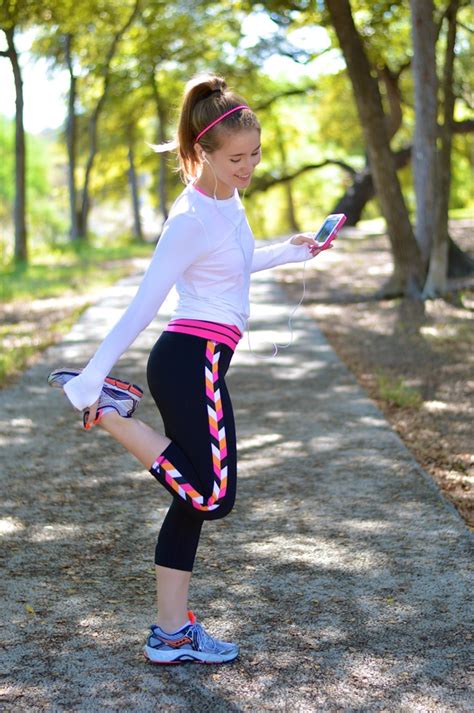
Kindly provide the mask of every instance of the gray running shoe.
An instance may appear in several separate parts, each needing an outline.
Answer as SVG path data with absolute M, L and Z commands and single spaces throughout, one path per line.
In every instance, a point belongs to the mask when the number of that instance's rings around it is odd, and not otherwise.
M 144 650 L 145 657 L 153 664 L 178 664 L 188 662 L 214 664 L 229 662 L 235 659 L 239 653 L 239 648 L 236 644 L 219 641 L 208 634 L 201 624 L 197 622 L 194 614 L 190 610 L 188 614 L 190 621 L 177 632 L 171 635 L 166 633 L 159 626 L 151 625 L 151 633 L 148 637 Z
M 139 387 L 128 382 L 110 377 L 107 377 L 104 382 L 98 404 L 95 422 L 97 423 L 104 414 L 114 409 L 121 417 L 130 418 L 136 410 L 143 395 L 143 390 Z
M 143 395 L 143 390 L 138 386 L 129 382 L 109 376 L 105 378 L 99 400 L 95 422 L 97 424 L 104 414 L 114 410 L 121 416 L 125 418 L 130 418 L 135 411 Z M 63 368 L 52 371 L 48 378 L 48 383 L 50 386 L 62 389 L 67 382 L 81 373 L 79 369 Z M 83 421 L 84 425 L 90 409 L 83 410 Z
M 64 368 L 53 370 L 49 375 L 47 381 L 50 386 L 62 389 L 67 382 L 73 378 L 81 373 L 80 370 L 69 368 Z

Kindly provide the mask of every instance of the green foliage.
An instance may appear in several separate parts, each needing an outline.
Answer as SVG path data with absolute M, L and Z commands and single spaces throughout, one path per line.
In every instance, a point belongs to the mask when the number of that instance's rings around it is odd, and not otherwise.
M 151 256 L 154 245 L 128 242 L 94 246 L 89 244 L 63 245 L 38 256 L 27 266 L 7 266 L 0 269 L 0 303 L 13 302 L 10 314 L 15 316 L 15 301 L 20 307 L 18 319 L 6 320 L 0 328 L 0 388 L 23 369 L 41 351 L 56 341 L 71 327 L 87 304 L 84 299 L 79 306 L 74 302 L 68 303 L 68 296 L 75 295 L 91 296 L 95 289 L 109 285 L 134 270 L 131 258 Z M 31 314 L 22 317 L 24 305 L 39 300 L 54 297 L 64 298 L 57 307 L 57 319 L 41 319 L 39 329 L 32 329 Z
M 353 0 L 351 4 L 355 23 L 364 41 L 367 53 L 373 66 L 380 68 L 386 65 L 396 70 L 406 62 L 411 53 L 411 36 L 409 2 L 395 2 L 388 0 L 379 0 L 375 2 L 368 3 L 364 0 Z
M 26 167 L 27 217 L 30 234 L 30 246 L 33 251 L 41 244 L 51 245 L 55 243 L 59 236 L 64 236 L 67 226 L 61 193 L 54 181 L 63 179 L 54 173 L 58 170 L 57 160 L 64 164 L 63 158 L 59 159 L 56 147 L 51 137 L 42 137 L 26 134 L 27 163 Z M 12 254 L 12 236 L 13 228 L 12 221 L 14 201 L 14 121 L 1 116 L 0 121 L 0 154 L 2 158 L 0 165 L 0 264 L 9 260 Z
M 158 100 L 168 140 L 174 135 L 177 109 L 185 81 L 199 71 L 218 71 L 257 109 L 262 125 L 263 157 L 259 173 L 276 177 L 294 173 L 307 164 L 338 159 L 358 170 L 366 164 L 365 145 L 346 71 L 342 70 L 339 50 L 323 3 L 272 1 L 259 8 L 259 13 L 269 12 L 277 27 L 275 36 L 250 48 L 241 35 L 241 23 L 249 12 L 256 12 L 254 4 L 241 0 L 229 4 L 197 0 L 189 13 L 186 4 L 149 0 L 122 39 L 113 60 L 106 103 L 99 122 L 98 149 L 90 186 L 93 204 L 128 200 L 128 148 L 133 145 L 142 198 L 157 208 L 159 159 L 146 143 L 158 143 Z M 91 0 L 61 0 L 39 4 L 34 0 L 12 2 L 20 28 L 28 24 L 28 3 L 32 4 L 30 19 L 41 30 L 33 48 L 36 56 L 47 56 L 53 66 L 65 68 L 65 34 L 71 34 L 73 66 L 77 81 L 78 164 L 76 174 L 78 185 L 82 185 L 89 148 L 88 122 L 104 87 L 104 63 L 114 35 L 133 9 L 133 0 L 119 4 L 114 0 L 101 0 L 99 6 Z M 376 72 L 386 67 L 396 73 L 403 67 L 399 80 L 404 121 L 392 142 L 394 150 L 412 143 L 414 124 L 409 3 L 400 2 L 352 0 L 354 18 Z M 69 219 L 67 198 L 64 137 L 58 135 L 56 142 L 28 137 L 28 222 L 33 252 L 43 245 L 58 246 L 66 239 Z M 348 174 L 339 167 L 329 166 L 302 173 L 290 183 L 297 219 L 303 229 L 310 229 L 334 204 L 349 186 Z M 324 26 L 334 47 L 319 64 L 309 64 L 305 76 L 268 76 L 261 70 L 263 62 L 278 47 L 291 48 L 291 31 L 303 28 L 307 31 Z M 279 234 L 289 231 L 288 192 L 282 183 L 245 199 L 256 236 Z M 5 158 L 0 165 L 0 220 L 5 232 L 13 204 L 13 125 L 0 119 L 0 148 Z M 461 136 L 454 139 L 452 206 L 461 209 L 473 201 L 469 193 L 469 173 L 472 137 Z M 457 118 L 464 118 L 469 97 L 469 58 L 472 48 L 472 34 L 459 28 L 456 86 L 459 96 Z M 168 155 L 167 187 L 170 202 L 182 188 L 173 153 Z M 414 202 L 410 167 L 399 173 L 410 211 Z M 365 209 L 364 217 L 376 217 L 380 207 L 372 200 Z M 322 50 L 316 46 L 313 53 L 300 51 L 297 58 L 303 63 Z M 440 71 L 443 58 L 444 29 L 438 45 Z M 460 19 L 469 26 L 468 7 L 461 9 Z M 12 252 L 5 242 L 1 246 L 3 260 Z M 298 87 L 305 90 L 298 95 L 283 96 Z M 384 85 L 379 81 L 386 108 L 388 104 Z M 440 0 L 437 5 L 439 15 L 446 5 Z
M 474 149 L 474 136 L 470 135 L 458 135 L 453 137 L 453 154 L 452 179 L 450 200 L 452 209 L 458 209 L 469 208 L 471 212 L 471 217 L 474 212 L 474 196 L 472 176 Z
M 6 0 L 0 4 L 0 27 L 4 30 L 8 30 L 13 29 L 14 33 L 37 23 L 39 24 L 49 18 L 49 13 L 43 2 L 38 0 Z
M 352 156 L 356 158 L 363 157 L 365 148 L 361 129 L 358 122 L 357 113 L 350 83 L 346 71 L 340 71 L 334 74 L 322 76 L 318 82 L 318 96 L 315 111 L 318 127 L 317 139 L 319 144 L 324 146 L 326 152 L 335 158 L 340 157 L 345 160 Z

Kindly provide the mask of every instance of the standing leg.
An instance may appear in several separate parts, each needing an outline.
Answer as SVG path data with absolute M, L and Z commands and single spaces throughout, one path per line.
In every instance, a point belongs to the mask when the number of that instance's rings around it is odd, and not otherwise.
M 163 630 L 170 633 L 175 631 L 188 621 L 188 591 L 203 522 L 199 517 L 187 512 L 177 498 L 173 498 L 172 502 L 162 524 L 157 541 L 155 553 L 155 561 L 158 611 L 157 623 Z
M 192 573 L 161 566 L 155 564 L 157 597 L 158 612 L 157 625 L 165 632 L 172 633 L 184 626 L 188 621 L 188 594 L 190 581 Z
M 192 570 L 192 562 L 188 571 L 157 565 L 155 567 L 158 611 L 157 624 L 163 630 L 171 633 L 182 627 L 188 620 L 188 593 Z M 128 420 L 122 418 L 116 413 L 112 412 L 104 415 L 99 424 L 139 460 L 146 469 L 150 469 L 158 454 L 162 452 L 171 443 L 170 439 L 148 426 L 138 419 Z M 160 534 L 163 539 L 169 529 L 173 529 L 173 513 L 166 518 Z M 202 523 L 194 523 L 192 529 L 197 530 L 197 539 L 198 541 Z M 185 537 L 185 533 L 181 532 L 181 536 Z M 166 519 L 172 520 L 166 524 Z

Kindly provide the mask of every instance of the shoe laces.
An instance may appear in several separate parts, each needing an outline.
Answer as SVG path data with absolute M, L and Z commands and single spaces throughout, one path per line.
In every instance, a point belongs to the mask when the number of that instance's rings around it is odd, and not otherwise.
M 193 633 L 193 639 L 195 635 L 195 637 L 198 649 L 202 651 L 204 650 L 208 652 L 216 652 L 220 649 L 215 639 L 210 635 L 209 635 L 201 624 L 195 621 L 190 627 Z

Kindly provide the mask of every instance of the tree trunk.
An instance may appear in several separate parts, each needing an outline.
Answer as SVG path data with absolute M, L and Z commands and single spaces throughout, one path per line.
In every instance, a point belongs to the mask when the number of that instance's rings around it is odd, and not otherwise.
M 368 201 L 376 196 L 370 168 L 367 167 L 361 171 L 353 174 L 353 183 L 335 205 L 331 212 L 336 213 L 344 212 L 347 216 L 346 226 L 355 226 L 361 218 L 362 213 Z M 467 277 L 474 274 L 474 259 L 460 249 L 448 234 L 447 262 L 448 260 L 447 273 L 448 278 Z M 411 147 L 407 147 L 394 154 L 397 170 L 407 165 L 411 159 Z M 449 187 L 447 183 L 442 194 L 443 199 L 448 195 Z M 439 171 L 440 179 L 444 174 L 442 167 Z M 457 123 L 453 123 L 456 130 Z
M 403 117 L 399 80 L 401 72 L 406 68 L 406 64 L 399 72 L 394 72 L 386 65 L 378 71 L 379 80 L 383 83 L 388 104 L 389 114 L 386 118 L 386 124 L 389 141 L 394 137 L 402 125 Z
M 16 263 L 26 262 L 28 257 L 27 242 L 26 211 L 26 160 L 25 137 L 23 117 L 24 107 L 23 84 L 19 62 L 14 40 L 14 27 L 5 30 L 8 47 L 7 54 L 11 62 L 14 78 L 16 96 L 15 133 L 15 190 L 14 213 L 14 228 L 15 234 L 14 257 Z
M 81 239 L 86 240 L 88 233 L 88 222 L 90 207 L 89 188 L 90 178 L 98 147 L 97 140 L 97 135 L 98 119 L 103 103 L 100 99 L 89 121 L 89 153 L 86 165 L 84 180 L 81 193 L 81 202 L 79 226 Z M 105 97 L 105 93 L 101 96 Z
M 155 67 L 150 78 L 153 95 L 156 106 L 158 123 L 157 134 L 158 144 L 162 144 L 166 142 L 166 117 L 158 87 L 155 74 Z M 164 153 L 159 153 L 158 195 L 160 209 L 164 223 L 168 216 L 166 178 L 167 174 L 166 157 Z
M 454 241 L 449 237 L 448 248 L 448 278 L 468 277 L 474 275 L 474 259 L 460 249 Z
M 168 217 L 167 192 L 166 179 L 167 175 L 166 156 L 164 153 L 159 153 L 159 196 L 162 215 L 165 222 Z M 166 143 L 166 136 L 165 127 L 166 125 L 165 114 L 162 106 L 161 97 L 158 103 L 158 131 L 159 143 Z
M 284 189 L 286 194 L 287 210 L 287 218 L 290 229 L 292 232 L 299 233 L 301 229 L 298 223 L 296 216 L 292 186 L 291 182 L 286 182 L 284 185 Z
M 394 262 L 394 271 L 392 277 L 384 291 L 386 295 L 404 294 L 411 296 L 419 296 L 423 270 L 420 252 L 413 234 L 396 170 L 394 158 L 390 148 L 385 119 L 377 81 L 373 76 L 361 39 L 353 21 L 349 0 L 327 0 L 326 4 L 344 56 L 351 81 L 368 151 L 369 160 L 382 210 L 387 226 Z
M 333 213 L 344 212 L 347 216 L 347 226 L 355 226 L 360 219 L 366 203 L 376 195 L 371 172 L 368 165 L 362 171 L 356 172 L 357 171 L 348 172 L 351 176 L 353 181 L 335 205 L 332 211 Z M 401 169 L 408 165 L 412 157 L 412 147 L 408 146 L 394 153 L 394 157 L 397 170 Z M 453 122 L 452 127 L 453 133 L 471 133 L 474 129 L 474 122 Z M 469 275 L 472 270 L 468 261 L 465 265 L 465 269 L 469 270 Z M 442 128 L 438 127 L 439 136 L 441 136 Z M 456 256 L 456 264 L 459 264 L 459 260 Z M 451 260 L 451 250 L 448 258 Z M 460 255 L 465 255 L 460 250 Z
M 413 48 L 413 61 L 415 125 L 412 160 L 416 201 L 416 224 L 415 233 L 424 263 L 428 264 L 436 220 L 436 205 L 435 198 L 437 177 L 436 172 L 437 104 L 437 84 L 435 51 L 436 39 L 436 30 L 433 18 L 434 9 L 433 0 L 410 0 L 412 20 L 411 25 Z
M 447 285 L 448 259 L 448 224 L 451 175 L 452 128 L 454 116 L 455 96 L 453 91 L 454 59 L 456 36 L 456 18 L 459 4 L 456 0 L 451 5 L 448 11 L 448 27 L 443 78 L 443 122 L 441 130 L 441 145 L 438 158 L 438 180 L 436 224 L 428 274 L 423 294 L 425 298 L 431 298 L 445 293 Z
M 78 238 L 85 241 L 87 237 L 87 225 L 84 224 L 83 219 L 83 209 L 82 191 L 79 192 L 80 207 L 76 210 L 76 215 Z
M 300 228 L 297 222 L 294 203 L 292 187 L 292 181 L 285 181 L 283 187 L 286 195 L 287 217 L 288 224 L 290 231 L 297 233 L 300 232 Z M 282 136 L 282 132 L 277 120 L 276 119 L 277 141 L 280 157 L 281 166 L 285 174 L 288 170 L 288 165 L 286 151 Z
M 345 213 L 347 217 L 346 225 L 351 226 L 355 226 L 361 218 L 362 213 L 368 201 L 375 197 L 376 193 L 370 166 L 366 166 L 362 171 L 353 174 L 353 182 L 335 205 L 331 212 L 334 213 Z M 410 163 L 411 155 L 411 147 L 407 147 L 400 150 L 394 154 L 394 160 L 397 171 Z
M 352 184 L 348 187 L 344 194 L 337 202 L 330 213 L 343 213 L 347 216 L 346 226 L 356 226 L 368 201 L 375 197 L 375 190 L 371 170 L 367 165 L 362 171 L 357 172 L 354 176 Z
M 116 52 L 119 42 L 132 23 L 138 11 L 140 0 L 136 0 L 134 7 L 127 21 L 115 35 L 113 39 L 107 55 L 103 72 L 103 90 L 89 121 L 89 154 L 86 165 L 84 181 L 82 192 L 82 201 L 80 227 L 81 235 L 84 239 L 87 238 L 88 226 L 88 219 L 90 206 L 89 187 L 91 174 L 98 148 L 98 121 L 106 100 L 110 83 L 111 67 L 112 60 Z
M 134 152 L 134 136 L 133 127 L 131 124 L 128 128 L 127 133 L 129 148 L 128 152 L 129 168 L 128 175 L 131 192 L 132 202 L 132 209 L 134 221 L 134 238 L 143 242 L 143 233 L 141 223 L 139 193 L 137 178 L 135 167 Z
M 70 81 L 68 101 L 68 111 L 66 127 L 66 139 L 68 158 L 68 184 L 70 215 L 70 239 L 74 242 L 80 238 L 77 202 L 77 195 L 75 175 L 76 173 L 76 117 L 75 113 L 76 91 L 76 78 L 73 72 L 72 57 L 71 53 L 73 36 L 69 32 L 65 37 L 65 55 L 69 73 Z

